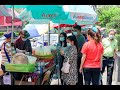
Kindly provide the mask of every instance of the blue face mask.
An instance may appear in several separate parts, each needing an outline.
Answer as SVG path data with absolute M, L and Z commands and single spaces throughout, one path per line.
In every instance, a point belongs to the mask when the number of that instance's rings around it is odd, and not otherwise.
M 66 39 L 64 37 L 60 37 L 60 41 L 64 41 Z
M 73 32 L 74 36 L 75 35 L 79 34 L 77 32 Z
M 67 43 L 67 46 L 73 46 L 69 43 Z

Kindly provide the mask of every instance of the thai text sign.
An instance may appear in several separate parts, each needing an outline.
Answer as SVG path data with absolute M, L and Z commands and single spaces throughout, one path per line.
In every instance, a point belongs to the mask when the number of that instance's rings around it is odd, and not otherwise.
M 94 21 L 96 19 L 96 15 L 94 15 L 83 13 L 76 13 L 72 12 L 70 15 L 70 18 L 71 16 L 72 20 L 81 21 Z
M 58 13 L 48 13 L 50 14 L 46 13 L 43 13 L 41 14 L 42 18 L 49 18 L 47 19 L 51 18 L 55 18 L 58 17 Z

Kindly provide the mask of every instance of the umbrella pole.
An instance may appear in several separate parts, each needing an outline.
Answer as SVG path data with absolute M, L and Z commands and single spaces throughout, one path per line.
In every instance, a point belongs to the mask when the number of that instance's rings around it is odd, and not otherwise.
M 48 45 L 50 45 L 50 22 L 49 20 L 48 29 Z
M 9 30 L 8 29 L 8 25 L 7 28 L 7 33 Z
M 60 85 L 60 81 L 59 83 L 60 77 L 60 61 L 58 57 L 58 85 Z M 60 34 L 60 21 L 58 24 L 58 37 Z
M 13 10 L 12 17 L 12 26 L 11 39 L 11 46 L 13 47 L 14 46 L 13 37 L 14 25 L 14 5 L 12 5 L 12 10 L 13 8 L 12 12 Z M 11 53 L 11 59 L 13 55 Z M 12 50 L 11 48 L 11 52 L 14 52 Z

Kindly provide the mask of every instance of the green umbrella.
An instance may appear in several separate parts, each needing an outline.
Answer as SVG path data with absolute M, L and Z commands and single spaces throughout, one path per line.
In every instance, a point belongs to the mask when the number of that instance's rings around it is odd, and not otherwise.
M 26 11 L 24 11 L 23 14 L 26 14 L 24 13 L 28 11 L 29 13 L 27 14 L 31 14 L 31 18 L 38 19 L 42 20 L 41 19 L 52 21 L 57 20 L 56 22 L 58 23 L 61 21 L 59 20 L 64 20 L 68 18 L 68 13 L 65 13 L 62 7 L 62 5 L 30 5 L 26 7 Z M 49 32 L 50 30 L 50 22 L 49 24 Z M 49 37 L 50 39 L 50 34 Z
M 59 20 L 57 21 L 62 20 L 64 20 L 68 18 L 68 14 L 67 16 L 62 7 L 62 5 L 22 5 L 24 6 L 20 5 L 13 5 L 13 7 L 18 8 L 26 8 L 27 12 L 28 11 L 30 12 L 27 14 L 31 14 L 31 17 L 35 19 L 39 19 L 52 20 L 50 21 L 55 20 Z M 49 25 L 50 27 L 50 24 Z
M 35 19 L 47 19 L 52 20 L 56 19 L 59 20 L 63 19 L 67 19 L 67 15 L 66 17 L 64 16 L 63 18 L 63 15 L 65 15 L 65 13 L 62 7 L 63 6 L 57 5 L 30 5 L 26 7 L 27 11 L 30 11 L 32 13 L 32 17 Z
M 14 8 L 25 8 L 30 5 L 14 5 Z M 12 5 L 4 5 L 8 8 L 12 8 Z

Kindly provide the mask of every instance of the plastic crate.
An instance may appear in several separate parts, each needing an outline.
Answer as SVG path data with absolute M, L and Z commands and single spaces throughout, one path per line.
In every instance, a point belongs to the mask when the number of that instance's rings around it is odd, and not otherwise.
M 6 64 L 5 66 L 5 70 L 11 72 L 27 72 L 25 73 L 29 72 L 27 73 L 34 72 L 35 68 L 35 64 Z

